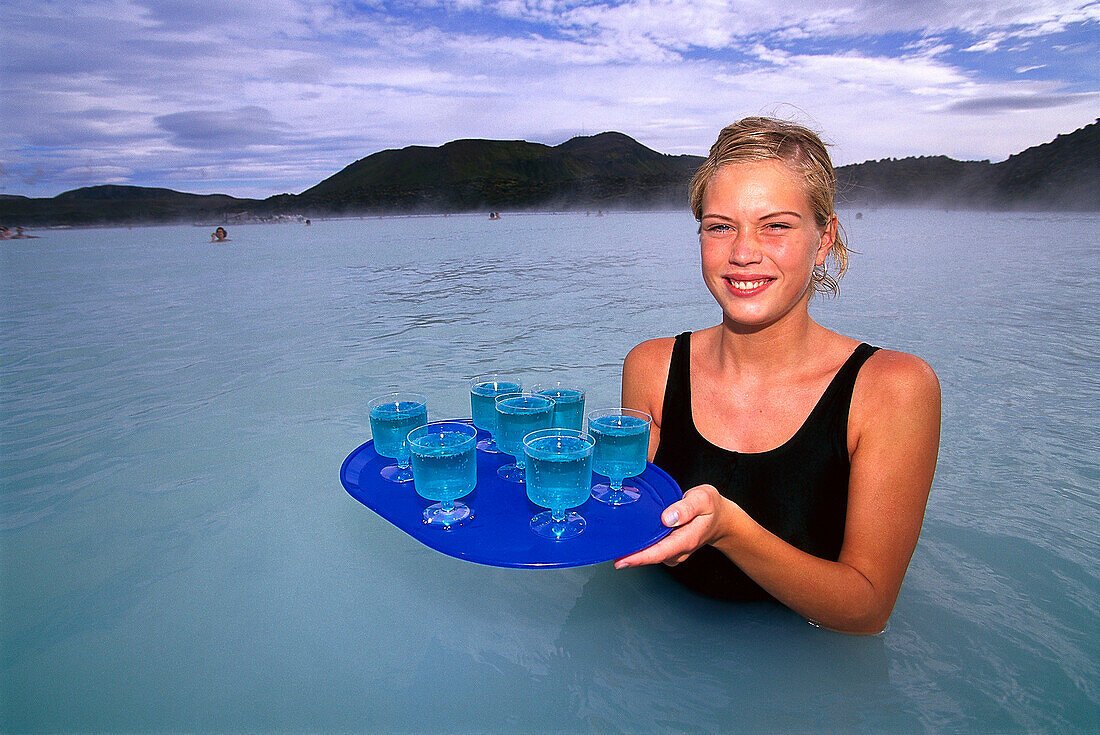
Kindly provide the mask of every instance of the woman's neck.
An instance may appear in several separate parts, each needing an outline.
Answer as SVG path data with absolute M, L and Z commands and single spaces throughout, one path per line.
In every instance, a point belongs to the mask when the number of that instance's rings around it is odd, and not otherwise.
M 824 338 L 832 333 L 811 319 L 807 309 L 789 314 L 780 321 L 766 326 L 749 328 L 726 320 L 719 326 L 713 342 L 717 370 L 745 374 L 770 375 L 781 374 L 806 363 L 816 353 L 820 352 Z

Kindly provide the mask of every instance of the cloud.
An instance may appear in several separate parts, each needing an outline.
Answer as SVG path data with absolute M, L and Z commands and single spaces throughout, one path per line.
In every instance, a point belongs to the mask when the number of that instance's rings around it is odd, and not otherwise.
M 134 173 L 133 169 L 124 166 L 102 165 L 73 167 L 60 173 L 67 179 L 76 182 L 84 182 L 84 185 L 111 184 L 123 184 L 128 182 Z
M 134 9 L 150 24 L 174 33 L 178 33 L 204 29 L 220 30 L 227 38 L 236 35 L 236 30 L 243 28 L 266 31 L 291 28 L 305 21 L 308 16 L 309 4 L 277 0 L 266 0 L 262 3 L 243 2 L 239 0 L 133 0 Z
M 973 113 L 1008 112 L 1047 109 L 1075 105 L 1100 99 L 1100 93 L 1088 93 L 1086 94 L 1046 94 L 1024 95 L 1003 95 L 980 97 L 955 101 L 947 105 L 946 109 L 954 112 Z
M 555 23 L 575 37 L 607 37 L 625 41 L 645 40 L 666 48 L 679 49 L 693 46 L 716 49 L 741 45 L 744 40 L 774 33 L 789 38 L 847 38 L 872 34 L 942 32 L 952 30 L 980 34 L 992 29 L 1004 29 L 1004 37 L 1057 32 L 1072 23 L 1100 20 L 1100 4 L 1086 0 L 927 0 L 917 3 L 907 0 L 854 0 L 827 2 L 811 0 L 792 0 L 782 3 L 755 1 L 698 0 L 688 3 L 681 0 L 628 0 L 624 2 L 519 2 L 507 0 L 483 4 L 501 15 L 532 22 Z M 469 4 L 452 2 L 445 3 L 455 9 Z
M 943 153 L 957 157 L 999 158 L 1095 119 L 1095 40 L 1100 4 L 1059 0 L 931 0 L 914 5 L 904 0 L 790 0 L 785 3 L 713 0 L 365 0 L 354 4 L 336 0 L 98 0 L 4 0 L 5 47 L 0 56 L 0 150 L 7 181 L 35 181 L 28 193 L 52 195 L 71 185 L 78 171 L 132 171 L 131 183 L 174 183 L 174 188 L 258 196 L 306 188 L 358 158 L 386 148 L 478 137 L 558 143 L 573 135 L 619 129 L 662 153 L 704 153 L 717 130 L 738 116 L 780 110 L 802 116 L 838 141 L 837 153 L 849 162 L 875 157 Z M 1032 109 L 1028 124 L 991 124 L 1016 109 Z
M 284 141 L 288 126 L 275 120 L 270 111 L 259 106 L 243 106 L 230 111 L 208 110 L 186 111 L 157 116 L 153 120 L 161 129 L 170 134 L 173 141 L 181 146 L 197 149 L 220 149 L 226 147 L 242 147 L 264 145 L 277 145 Z

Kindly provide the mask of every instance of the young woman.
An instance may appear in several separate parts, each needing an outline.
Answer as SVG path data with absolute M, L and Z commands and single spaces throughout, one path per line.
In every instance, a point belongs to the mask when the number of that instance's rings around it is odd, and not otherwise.
M 809 317 L 808 304 L 815 291 L 833 291 L 848 262 L 834 207 L 836 176 L 824 145 L 814 133 L 798 125 L 765 118 L 747 118 L 724 129 L 691 183 L 691 204 L 700 228 L 702 274 L 723 313 L 722 323 L 705 330 L 642 343 L 629 352 L 623 367 L 622 404 L 653 416 L 649 455 L 687 491 L 663 512 L 662 521 L 674 530 L 657 544 L 616 562 L 619 568 L 662 562 L 685 585 L 703 594 L 733 600 L 775 599 L 824 628 L 869 635 L 884 630 L 920 532 L 936 462 L 940 421 L 940 388 L 933 370 L 916 356 L 875 348 L 826 329 Z M 828 274 L 827 260 L 836 266 L 836 276 Z

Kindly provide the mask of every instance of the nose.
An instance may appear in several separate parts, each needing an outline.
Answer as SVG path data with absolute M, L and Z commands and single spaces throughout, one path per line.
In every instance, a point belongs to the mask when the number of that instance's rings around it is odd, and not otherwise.
M 756 263 L 760 261 L 760 250 L 756 241 L 751 235 L 742 230 L 733 239 L 730 245 L 729 258 L 730 264 L 741 266 Z

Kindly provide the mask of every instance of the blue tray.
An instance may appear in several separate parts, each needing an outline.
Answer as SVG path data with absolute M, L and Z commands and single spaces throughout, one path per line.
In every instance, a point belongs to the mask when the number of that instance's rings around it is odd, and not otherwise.
M 441 529 L 424 525 L 422 512 L 431 503 L 416 494 L 411 483 L 395 484 L 382 479 L 377 471 L 394 461 L 377 455 L 370 440 L 353 451 L 343 462 L 339 478 L 347 492 L 362 504 L 424 545 L 449 556 L 485 565 L 514 568 L 561 568 L 588 565 L 616 559 L 651 545 L 671 532 L 659 520 L 663 509 L 683 496 L 679 487 L 666 472 L 649 463 L 644 473 L 628 482 L 643 491 L 639 501 L 616 508 L 591 499 L 576 510 L 588 521 L 584 533 L 572 539 L 557 542 L 539 537 L 529 529 L 530 518 L 542 510 L 527 498 L 525 486 L 500 479 L 495 470 L 513 459 L 507 455 L 477 452 L 478 483 L 474 491 L 460 500 L 474 509 L 474 516 L 453 529 Z M 596 474 L 593 483 L 606 482 L 606 478 Z M 479 431 L 479 439 L 487 436 Z

